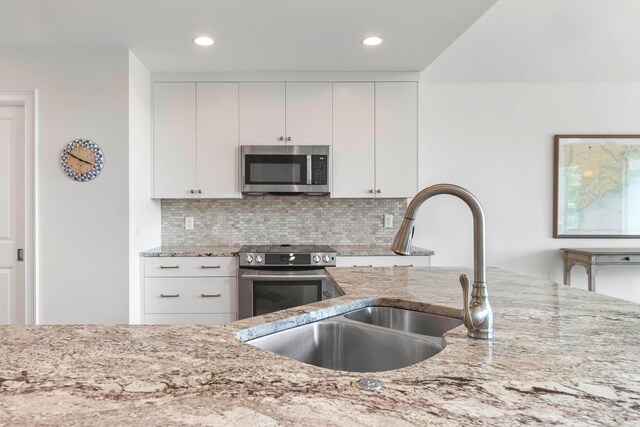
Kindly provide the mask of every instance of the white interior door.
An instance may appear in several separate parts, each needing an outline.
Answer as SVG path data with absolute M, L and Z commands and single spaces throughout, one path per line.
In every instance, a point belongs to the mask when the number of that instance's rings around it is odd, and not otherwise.
M 25 240 L 25 189 L 24 140 L 25 136 L 24 113 L 24 107 L 0 106 L 0 324 L 25 324 L 25 272 L 24 263 L 17 260 L 18 249 L 24 248 Z

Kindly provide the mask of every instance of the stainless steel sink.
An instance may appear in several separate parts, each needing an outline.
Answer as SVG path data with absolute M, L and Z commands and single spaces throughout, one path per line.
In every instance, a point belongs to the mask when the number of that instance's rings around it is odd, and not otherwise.
M 423 337 L 398 332 L 369 325 L 346 321 L 342 318 L 337 320 L 324 320 L 293 328 L 248 341 L 248 344 L 309 364 L 330 369 L 354 372 L 373 372 L 397 369 L 420 362 L 439 353 L 444 348 Z
M 389 307 L 369 307 L 338 316 L 296 327 L 247 341 L 245 343 L 309 364 L 330 369 L 357 372 L 376 372 L 397 369 L 420 362 L 437 354 L 445 347 L 446 343 L 442 337 L 445 332 L 462 324 L 460 319 Z
M 434 337 L 441 337 L 446 332 L 462 324 L 461 319 L 408 310 L 389 307 L 367 307 L 344 315 L 345 318 L 356 321 L 401 331 Z

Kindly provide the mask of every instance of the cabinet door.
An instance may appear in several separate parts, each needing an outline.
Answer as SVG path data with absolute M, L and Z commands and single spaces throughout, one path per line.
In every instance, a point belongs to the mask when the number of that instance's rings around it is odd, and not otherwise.
M 413 197 L 417 191 L 417 82 L 385 82 L 376 84 L 376 121 L 375 125 L 376 139 L 376 197 L 395 198 Z
M 341 198 L 366 198 L 374 196 L 375 151 L 375 110 L 374 83 L 333 83 L 333 184 L 332 197 Z
M 284 144 L 285 128 L 285 83 L 278 82 L 261 83 L 248 82 L 240 83 L 239 90 L 239 136 L 241 145 L 273 145 Z
M 286 84 L 286 137 L 288 145 L 332 145 L 332 84 L 328 82 L 292 82 Z
M 184 198 L 192 196 L 191 191 L 196 189 L 196 87 L 195 83 L 154 83 L 153 118 L 153 198 Z
M 240 198 L 239 179 L 238 105 L 238 83 L 197 83 L 197 188 L 203 192 L 197 195 L 204 198 Z

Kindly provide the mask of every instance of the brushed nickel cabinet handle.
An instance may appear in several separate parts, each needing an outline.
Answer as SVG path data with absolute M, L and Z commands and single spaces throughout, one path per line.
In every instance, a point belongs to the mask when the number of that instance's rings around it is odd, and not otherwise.
M 190 190 L 190 193 L 193 194 L 195 193 L 195 190 L 191 189 L 193 190 Z
M 415 266 L 412 264 L 408 264 L 410 265 L 394 265 L 394 267 L 411 267 Z
M 289 136 L 285 139 L 288 141 L 292 141 L 292 137 L 290 136 Z
M 623 259 L 626 261 L 630 261 L 631 259 L 632 258 L 628 256 Z
M 162 294 L 161 292 L 160 296 L 163 298 L 176 298 L 180 297 L 180 294 Z
M 217 269 L 222 267 L 219 265 L 208 266 L 202 265 L 201 268 L 204 269 Z
M 376 193 L 380 194 L 381 193 L 381 189 L 377 189 L 376 192 Z
M 283 141 L 284 141 L 285 137 L 284 139 L 284 136 L 282 136 L 278 138 L 278 140 Z
M 205 293 L 201 294 L 201 297 L 208 298 L 214 298 L 221 297 L 221 294 L 203 294 Z
M 353 265 L 353 267 L 373 267 L 373 265 Z
M 173 266 L 167 266 L 161 265 L 160 268 L 163 269 L 178 269 L 180 268 L 179 265 Z
M 373 194 L 375 192 L 373 191 L 375 190 L 371 189 L 370 188 L 369 193 Z

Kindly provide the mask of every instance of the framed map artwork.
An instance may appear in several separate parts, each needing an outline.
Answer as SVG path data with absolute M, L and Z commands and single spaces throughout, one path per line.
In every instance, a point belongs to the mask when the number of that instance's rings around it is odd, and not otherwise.
M 554 139 L 555 149 L 554 164 L 554 224 L 553 237 L 561 238 L 640 238 L 640 135 L 556 135 Z

